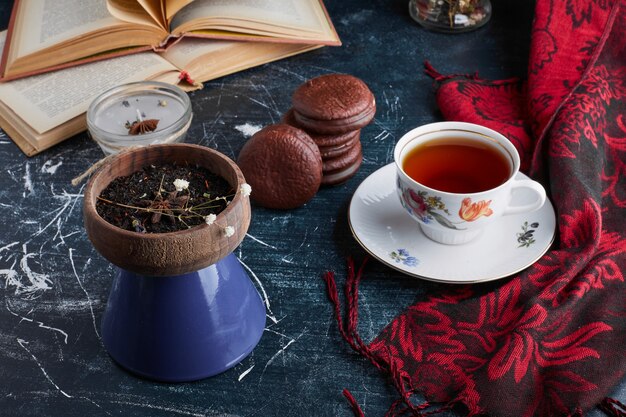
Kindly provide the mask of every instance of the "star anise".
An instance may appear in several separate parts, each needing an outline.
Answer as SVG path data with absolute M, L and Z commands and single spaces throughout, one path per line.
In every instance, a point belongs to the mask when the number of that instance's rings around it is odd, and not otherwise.
M 175 211 L 183 208 L 189 199 L 189 195 L 178 196 L 178 191 L 173 191 L 168 194 L 167 198 L 164 199 L 160 192 L 158 193 L 153 200 L 140 200 L 138 204 L 141 207 L 145 207 L 148 212 L 152 212 L 151 220 L 152 224 L 159 223 L 163 214 L 167 215 L 168 219 L 174 224 L 176 216 Z
M 128 131 L 129 129 L 128 135 L 135 135 L 144 134 L 156 130 L 159 120 L 160 119 L 148 119 L 141 121 L 136 121 L 129 125 L 127 125 Z

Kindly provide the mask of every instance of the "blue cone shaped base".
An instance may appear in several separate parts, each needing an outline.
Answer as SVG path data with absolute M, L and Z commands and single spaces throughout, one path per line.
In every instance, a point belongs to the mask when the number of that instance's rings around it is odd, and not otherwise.
M 121 270 L 114 280 L 102 324 L 102 335 L 105 347 L 112 358 L 124 368 L 141 376 L 160 381 L 178 382 L 197 380 L 220 373 L 237 364 L 249 354 L 258 343 L 264 330 L 266 314 L 265 307 L 255 287 L 235 256 L 231 254 L 214 264 L 194 273 L 168 277 L 156 277 L 144 276 Z

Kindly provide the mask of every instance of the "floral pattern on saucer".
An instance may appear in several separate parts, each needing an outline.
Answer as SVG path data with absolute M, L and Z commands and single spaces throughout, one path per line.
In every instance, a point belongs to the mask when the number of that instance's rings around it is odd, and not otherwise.
M 389 254 L 392 260 L 393 260 L 397 263 L 401 263 L 405 265 L 410 267 L 414 267 L 418 265 L 419 261 L 416 257 L 410 256 L 409 252 L 405 249 L 400 248 L 396 250 L 398 251 L 393 251 Z
M 516 234 L 519 245 L 518 247 L 529 247 L 536 242 L 534 236 L 535 230 L 539 227 L 539 223 L 535 222 L 529 225 L 528 221 L 525 221 L 522 226 L 522 232 L 519 232 Z

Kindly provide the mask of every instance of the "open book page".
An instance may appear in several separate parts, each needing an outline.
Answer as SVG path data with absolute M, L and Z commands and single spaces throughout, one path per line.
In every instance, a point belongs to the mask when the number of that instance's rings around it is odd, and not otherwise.
M 62 140 L 78 134 L 86 129 L 86 120 L 84 114 L 75 117 L 60 125 L 41 134 L 37 132 L 29 126 L 10 108 L 0 101 L 0 125 L 5 132 L 20 148 L 26 155 L 31 156 L 58 143 Z
M 144 14 L 145 24 L 130 23 L 111 16 L 106 6 L 105 0 L 17 0 L 10 40 L 10 49 L 6 55 L 2 77 L 9 79 L 63 66 L 70 66 L 79 61 L 83 63 L 87 60 L 105 59 L 105 53 L 118 55 L 135 51 L 139 48 L 148 49 L 150 45 L 156 45 L 166 37 L 167 33 L 134 1 Z
M 144 25 L 156 25 L 166 31 L 166 27 L 164 25 L 163 14 L 160 8 L 160 0 L 105 0 L 108 10 L 112 16 L 122 21 Z
M 296 37 L 300 36 L 307 38 L 322 34 L 335 33 L 330 26 L 319 0 L 282 0 L 270 1 L 248 0 L 195 0 L 180 10 L 171 21 L 170 27 L 172 34 L 180 34 L 190 31 L 208 29 L 248 33 L 266 36 L 276 36 L 284 33 Z
M 184 68 L 195 81 L 205 81 L 223 76 L 269 62 L 288 57 L 300 53 L 322 47 L 321 45 L 282 43 L 229 41 L 199 39 L 194 38 L 184 38 L 163 52 L 162 56 L 179 68 Z
M 165 16 L 168 23 L 176 13 L 185 6 L 194 0 L 163 0 L 165 3 L 165 7 L 166 11 Z
M 85 112 L 93 99 L 102 92 L 119 84 L 149 79 L 161 74 L 171 73 L 170 79 L 174 84 L 177 78 L 178 70 L 164 59 L 152 52 L 146 52 L 93 63 L 35 76 L 25 78 L 0 84 L 0 100 L 38 133 L 43 133 Z
M 225 57 L 225 53 L 238 43 L 232 41 L 204 40 L 198 39 L 184 38 L 170 47 L 165 51 L 161 53 L 161 56 L 179 68 L 183 68 L 188 71 L 190 64 L 194 61 L 207 55 L 213 54 L 221 57 Z
M 27 124 L 9 107 L 4 102 L 0 100 L 0 125 L 3 129 L 20 148 L 23 152 L 29 156 L 33 155 L 44 149 L 57 143 L 62 139 L 70 137 L 86 129 L 86 121 L 83 115 L 77 116 L 58 126 L 42 134 L 37 133 L 34 129 Z M 6 30 L 0 33 L 0 52 L 1 54 L 6 38 Z
M 111 16 L 103 0 L 19 0 L 18 6 L 19 10 L 15 24 L 12 41 L 12 52 L 21 55 L 26 55 L 87 33 L 118 24 L 118 20 Z

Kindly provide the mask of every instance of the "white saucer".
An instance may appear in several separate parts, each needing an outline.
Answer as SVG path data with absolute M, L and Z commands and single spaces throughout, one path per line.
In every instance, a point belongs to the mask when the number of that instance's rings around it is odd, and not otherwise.
M 378 170 L 365 179 L 354 193 L 349 210 L 349 221 L 352 232 L 358 242 L 373 256 L 387 265 L 411 276 L 441 282 L 458 284 L 484 282 L 503 278 L 518 272 L 533 264 L 547 251 L 554 239 L 556 222 L 553 206 L 548 200 L 541 209 L 535 212 L 504 216 L 473 241 L 460 245 L 445 245 L 432 241 L 423 234 L 417 222 L 410 217 L 401 206 L 395 187 L 396 166 L 392 163 Z M 521 204 L 533 201 L 532 192 L 521 189 L 513 197 L 513 204 Z M 519 173 L 517 178 L 528 178 L 523 174 Z

